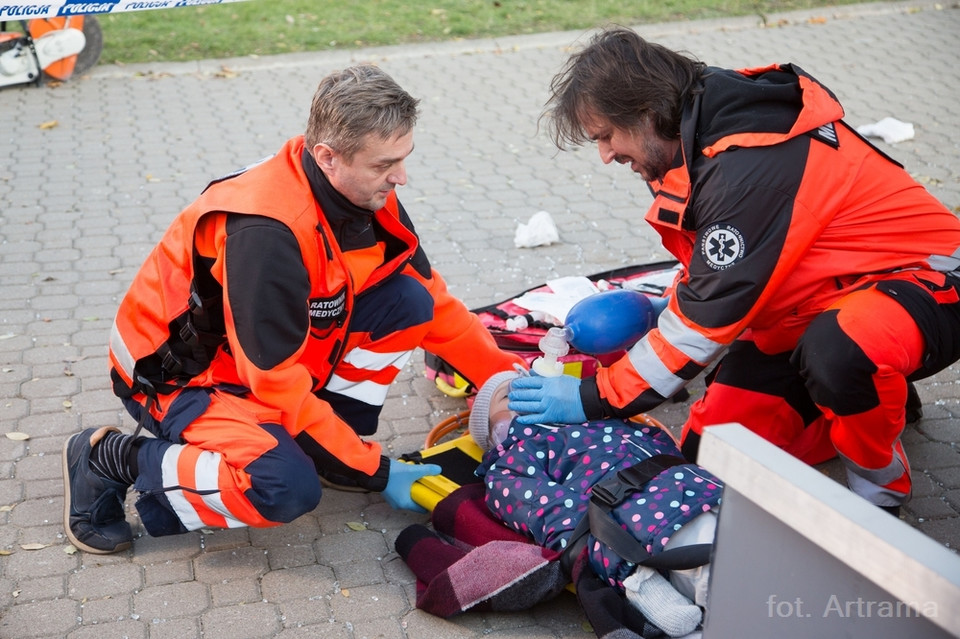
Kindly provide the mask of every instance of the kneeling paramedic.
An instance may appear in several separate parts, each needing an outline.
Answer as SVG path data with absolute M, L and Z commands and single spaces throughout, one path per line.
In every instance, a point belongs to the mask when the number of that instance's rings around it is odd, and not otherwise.
M 64 444 L 65 527 L 72 544 L 91 553 L 110 553 L 130 547 L 133 534 L 122 509 L 128 486 L 140 493 L 135 504 L 146 532 L 156 537 L 208 527 L 269 527 L 291 521 L 318 506 L 322 485 L 380 492 L 392 507 L 421 510 L 410 498 L 410 486 L 420 477 L 441 472 L 436 465 L 409 465 L 383 456 L 380 444 L 363 439 L 375 433 L 389 386 L 418 346 L 442 357 L 476 385 L 520 360 L 499 350 L 475 315 L 448 293 L 443 278 L 432 268 L 394 188 L 406 184 L 405 160 L 412 150 L 419 103 L 376 66 L 360 65 L 326 76 L 315 93 L 305 134 L 289 140 L 274 156 L 212 183 L 173 222 L 141 268 L 120 305 L 110 338 L 112 388 L 138 423 L 137 434 L 121 434 L 115 427 L 91 428 L 73 436 Z M 138 436 L 142 427 L 155 437 Z
M 695 460 L 701 435 L 708 425 L 736 421 L 809 464 L 839 455 L 846 468 L 849 488 L 872 503 L 896 513 L 911 494 L 910 468 L 901 441 L 913 381 L 932 375 L 960 358 L 960 220 L 898 164 L 858 135 L 843 119 L 844 111 L 832 92 L 800 68 L 790 63 L 736 71 L 711 66 L 647 41 L 628 29 L 612 28 L 599 33 L 554 79 L 548 115 L 558 147 L 595 140 L 602 162 L 626 164 L 646 182 L 655 199 L 645 217 L 684 268 L 658 324 L 621 358 L 589 379 L 523 377 L 514 382 L 511 403 L 523 423 L 567 422 L 644 413 L 671 397 L 715 361 L 705 395 L 694 404 L 683 431 L 682 449 L 687 459 Z

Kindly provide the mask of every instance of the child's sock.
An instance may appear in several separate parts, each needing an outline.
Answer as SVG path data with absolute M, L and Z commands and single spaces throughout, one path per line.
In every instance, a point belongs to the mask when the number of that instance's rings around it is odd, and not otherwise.
M 702 621 L 702 613 L 699 607 L 681 594 L 661 575 L 654 569 L 640 565 L 624 582 L 626 599 L 641 612 L 652 623 L 672 637 L 679 637 L 693 632 Z

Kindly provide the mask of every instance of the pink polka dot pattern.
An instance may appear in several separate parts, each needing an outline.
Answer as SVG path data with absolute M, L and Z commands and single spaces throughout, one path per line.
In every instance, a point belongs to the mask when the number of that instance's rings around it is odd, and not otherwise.
M 485 480 L 487 507 L 510 527 L 528 534 L 539 544 L 555 550 L 563 550 L 577 524 L 587 510 L 592 486 L 614 476 L 616 472 L 657 454 L 681 455 L 671 437 L 656 427 L 639 425 L 625 420 L 600 420 L 581 425 L 557 426 L 520 426 L 514 423 L 502 445 L 486 453 L 477 474 Z M 610 514 L 616 521 L 642 543 L 650 554 L 661 552 L 673 533 L 694 517 L 720 505 L 722 484 L 705 470 L 693 464 L 683 464 L 663 471 L 651 480 L 643 491 L 633 493 Z M 635 567 L 592 538 L 588 548 L 591 563 L 601 578 L 622 588 L 622 582 Z

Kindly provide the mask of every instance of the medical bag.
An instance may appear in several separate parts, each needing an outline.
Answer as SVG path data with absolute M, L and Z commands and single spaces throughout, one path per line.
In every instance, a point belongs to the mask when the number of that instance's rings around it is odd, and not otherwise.
M 517 354 L 529 364 L 540 355 L 539 341 L 552 326 L 562 326 L 562 320 L 551 314 L 521 306 L 528 300 L 553 292 L 549 283 L 543 283 L 508 299 L 472 310 L 492 335 L 500 349 Z M 585 278 L 600 291 L 620 288 L 634 290 L 650 295 L 663 296 L 672 285 L 679 268 L 677 261 L 664 261 L 620 268 L 590 275 Z M 452 397 L 467 397 L 477 390 L 445 360 L 430 353 L 425 353 L 426 376 L 435 382 L 439 390 Z M 580 378 L 594 375 L 599 366 L 608 366 L 624 355 L 624 350 L 598 355 L 590 355 L 579 351 L 571 346 L 569 352 L 560 359 L 564 366 L 564 373 Z

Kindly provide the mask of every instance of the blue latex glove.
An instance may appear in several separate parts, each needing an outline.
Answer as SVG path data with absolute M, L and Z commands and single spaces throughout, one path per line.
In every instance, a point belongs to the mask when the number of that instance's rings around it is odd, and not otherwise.
M 411 496 L 411 490 L 414 483 L 422 477 L 442 474 L 442 468 L 435 464 L 411 464 L 391 459 L 388 481 L 386 487 L 381 493 L 385 500 L 395 509 L 405 509 L 422 513 L 427 512 L 424 508 L 414 502 Z
M 516 378 L 511 384 L 509 395 L 508 409 L 519 414 L 517 421 L 522 424 L 553 423 L 582 423 L 586 420 L 579 392 L 581 379 L 567 375 L 549 377 L 534 375 Z

